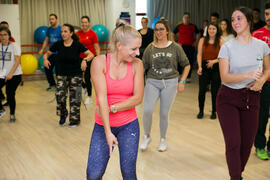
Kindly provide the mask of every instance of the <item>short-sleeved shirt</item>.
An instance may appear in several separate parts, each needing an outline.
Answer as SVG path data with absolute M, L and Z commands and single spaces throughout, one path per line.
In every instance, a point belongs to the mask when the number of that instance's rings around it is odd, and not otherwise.
M 98 43 L 98 38 L 96 34 L 93 30 L 89 29 L 87 32 L 83 32 L 83 30 L 78 30 L 76 33 L 79 37 L 81 43 L 95 55 L 96 55 L 96 50 L 95 52 L 94 44 Z M 86 56 L 83 52 L 80 57 L 82 58 L 86 57 Z
M 56 28 L 49 27 L 47 31 L 46 35 L 49 39 L 49 42 L 50 46 L 51 46 L 58 41 L 62 40 L 61 31 L 61 27 L 60 25 Z
M 183 67 L 189 65 L 189 62 L 184 51 L 180 45 L 174 42 L 169 41 L 167 47 L 163 48 L 159 48 L 155 47 L 153 43 L 149 44 L 144 53 L 142 58 L 145 70 L 147 71 L 147 78 L 152 78 L 161 80 L 162 79 L 166 79 L 179 78 L 179 73 L 177 69 L 178 65 L 178 63 Z
M 181 24 L 179 25 L 175 28 L 173 32 L 174 32 L 174 34 L 180 33 L 179 34 L 179 36 L 178 43 L 182 45 L 192 46 L 194 42 L 194 37 L 196 33 L 199 33 L 199 31 L 195 25 L 191 24 L 185 25 L 186 24 Z
M 16 43 L 10 42 L 10 43 L 7 48 L 7 46 L 3 46 L 2 42 L 1 44 L 0 42 L 0 74 L 1 74 L 0 78 L 4 79 L 7 74 L 8 76 L 8 74 L 12 68 L 15 62 L 15 56 L 20 56 L 21 54 L 21 50 L 18 44 Z M 16 70 L 13 74 L 14 75 L 18 75 L 22 74 L 21 65 L 19 64 Z M 3 54 L 4 56 L 4 61 L 3 58 Z M 2 50 L 3 48 L 3 52 Z M 3 74 L 4 72 L 4 76 Z
M 64 76 L 73 76 L 82 75 L 80 53 L 82 53 L 88 50 L 83 44 L 78 41 L 73 41 L 73 43 L 68 47 L 64 46 L 64 42 L 63 40 L 57 42 L 50 47 L 50 51 L 53 52 L 58 52 L 56 56 L 57 64 L 57 71 L 59 75 Z
M 223 58 L 229 60 L 229 73 L 232 74 L 236 74 L 247 73 L 255 70 L 258 69 L 259 63 L 258 58 L 260 57 L 262 58 L 268 55 L 270 51 L 268 45 L 264 42 L 255 38 L 252 38 L 251 42 L 247 44 L 243 44 L 239 43 L 236 39 L 233 39 L 223 45 L 220 50 L 218 57 L 219 59 Z M 233 89 L 238 89 L 247 88 L 250 83 L 254 81 L 255 80 L 249 80 L 247 79 L 240 82 L 234 83 L 221 83 L 224 84 L 224 85 Z
M 270 30 L 269 30 L 264 27 L 263 27 L 259 29 L 258 30 L 253 32 L 252 35 L 254 37 L 263 41 L 267 43 L 269 48 L 270 48 Z M 270 81 L 270 78 L 267 80 Z

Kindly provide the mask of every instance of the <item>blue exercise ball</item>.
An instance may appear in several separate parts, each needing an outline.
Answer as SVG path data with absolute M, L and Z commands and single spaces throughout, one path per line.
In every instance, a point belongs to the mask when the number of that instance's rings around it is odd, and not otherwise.
M 152 22 L 151 28 L 154 29 L 155 29 L 155 27 L 156 23 L 160 20 L 161 16 L 159 16 L 155 18 L 154 19 Z
M 47 32 L 48 28 L 47 26 L 41 26 L 37 28 L 34 33 L 34 39 L 38 44 L 42 44 L 46 37 Z
M 107 41 L 109 36 L 109 32 L 107 28 L 103 25 L 99 24 L 96 25 L 91 28 L 97 35 L 99 41 Z

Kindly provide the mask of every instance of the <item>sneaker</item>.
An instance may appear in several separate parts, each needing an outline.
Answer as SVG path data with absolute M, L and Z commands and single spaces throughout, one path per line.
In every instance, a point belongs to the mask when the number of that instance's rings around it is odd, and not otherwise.
M 204 115 L 204 113 L 203 112 L 199 112 L 197 115 L 197 119 L 202 119 Z
M 158 150 L 159 152 L 163 152 L 167 150 L 167 144 L 164 138 L 161 138 L 160 144 Z
M 14 123 L 16 120 L 15 115 L 10 115 L 10 123 Z
M 84 102 L 84 104 L 92 104 L 93 101 L 92 100 L 90 97 L 87 97 Z
M 79 126 L 80 122 L 81 121 L 74 121 L 69 123 L 69 127 L 74 127 Z
M 141 142 L 140 148 L 143 152 L 144 151 L 146 150 L 148 145 L 151 141 L 151 138 L 146 135 L 145 134 L 142 140 L 142 144 Z
M 262 160 L 268 160 L 269 158 L 269 157 L 266 151 L 264 150 L 266 149 L 262 149 L 256 148 L 256 153 L 257 157 L 261 159 Z
M 216 119 L 216 113 L 215 112 L 211 114 L 210 119 Z
M 0 110 L 0 118 L 4 116 L 6 112 L 5 109 L 1 109 L 3 110 Z
M 47 91 L 55 90 L 56 89 L 56 85 L 51 85 L 53 86 L 49 86 L 46 90 Z
M 64 126 L 66 121 L 66 116 L 61 116 L 59 121 L 59 125 L 62 126 Z

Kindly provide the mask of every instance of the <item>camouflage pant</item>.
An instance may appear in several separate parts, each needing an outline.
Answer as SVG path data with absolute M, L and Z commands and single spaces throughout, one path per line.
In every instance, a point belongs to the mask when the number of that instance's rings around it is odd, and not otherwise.
M 57 109 L 56 114 L 59 116 L 68 116 L 68 111 L 66 107 L 67 92 L 69 91 L 70 112 L 70 117 L 69 115 L 70 122 L 79 121 L 80 121 L 80 113 L 81 95 L 81 91 L 82 77 L 78 76 L 73 76 L 75 77 L 69 76 L 57 76 L 56 98 L 57 104 Z

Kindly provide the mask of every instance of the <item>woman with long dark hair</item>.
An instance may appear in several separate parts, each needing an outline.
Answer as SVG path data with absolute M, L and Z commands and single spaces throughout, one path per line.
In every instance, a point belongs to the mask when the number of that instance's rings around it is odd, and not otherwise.
M 198 56 L 197 54 L 198 69 L 197 73 L 199 76 L 199 93 L 198 97 L 199 105 L 199 112 L 197 116 L 198 120 L 199 119 L 203 118 L 204 114 L 205 95 L 207 90 L 207 87 L 210 82 L 211 86 L 212 106 L 212 113 L 210 117 L 212 119 L 216 119 L 216 97 L 220 84 L 220 80 L 218 63 L 218 59 L 217 59 L 220 48 L 222 46 L 223 42 L 223 41 L 220 37 L 219 29 L 216 23 L 210 23 L 207 29 L 207 33 L 206 37 L 202 37 L 199 42 L 198 47 Z
M 1 51 L 0 72 L 0 90 L 5 84 L 6 86 L 7 101 L 10 108 L 10 122 L 14 122 L 16 121 L 15 114 L 15 109 L 16 105 L 15 96 L 16 90 L 21 81 L 21 76 L 22 72 L 20 64 L 20 59 L 21 51 L 20 46 L 13 42 L 11 42 L 11 33 L 9 29 L 5 27 L 1 27 L 0 30 L 0 42 Z M 2 117 L 6 112 L 2 105 L 2 101 L 0 99 L 0 117 Z
M 242 173 L 248 160 L 257 130 L 258 124 L 258 118 L 260 98 L 260 92 L 264 83 L 266 82 L 270 75 L 269 47 L 266 43 L 251 36 L 251 30 L 253 19 L 251 10 L 245 7 L 241 7 L 234 10 L 232 14 L 232 27 L 237 34 L 235 39 L 233 39 L 222 46 L 219 55 L 218 54 L 222 85 L 219 90 L 217 98 L 217 110 L 218 116 L 223 133 L 226 147 L 226 158 L 231 180 L 238 180 L 242 179 Z
M 56 94 L 57 106 L 57 115 L 60 116 L 59 123 L 62 127 L 65 123 L 68 115 L 68 111 L 66 107 L 66 103 L 67 93 L 69 90 L 70 112 L 69 117 L 70 121 L 69 125 L 70 127 L 80 125 L 80 114 L 81 94 L 82 72 L 86 69 L 88 61 L 92 60 L 93 55 L 84 45 L 80 43 L 77 35 L 75 34 L 73 25 L 68 24 L 64 24 L 61 30 L 61 35 L 63 40 L 57 42 L 51 46 L 49 51 L 44 54 L 44 66 L 49 69 L 50 63 L 48 60 L 48 56 L 57 51 L 57 73 L 58 71 L 57 80 Z M 82 61 L 80 58 L 80 53 L 84 53 L 87 55 Z
M 230 40 L 234 38 L 234 36 L 232 32 L 231 26 L 228 20 L 226 19 L 222 19 L 220 22 L 219 26 L 220 28 L 221 34 L 221 38 L 224 42 L 225 43 Z

